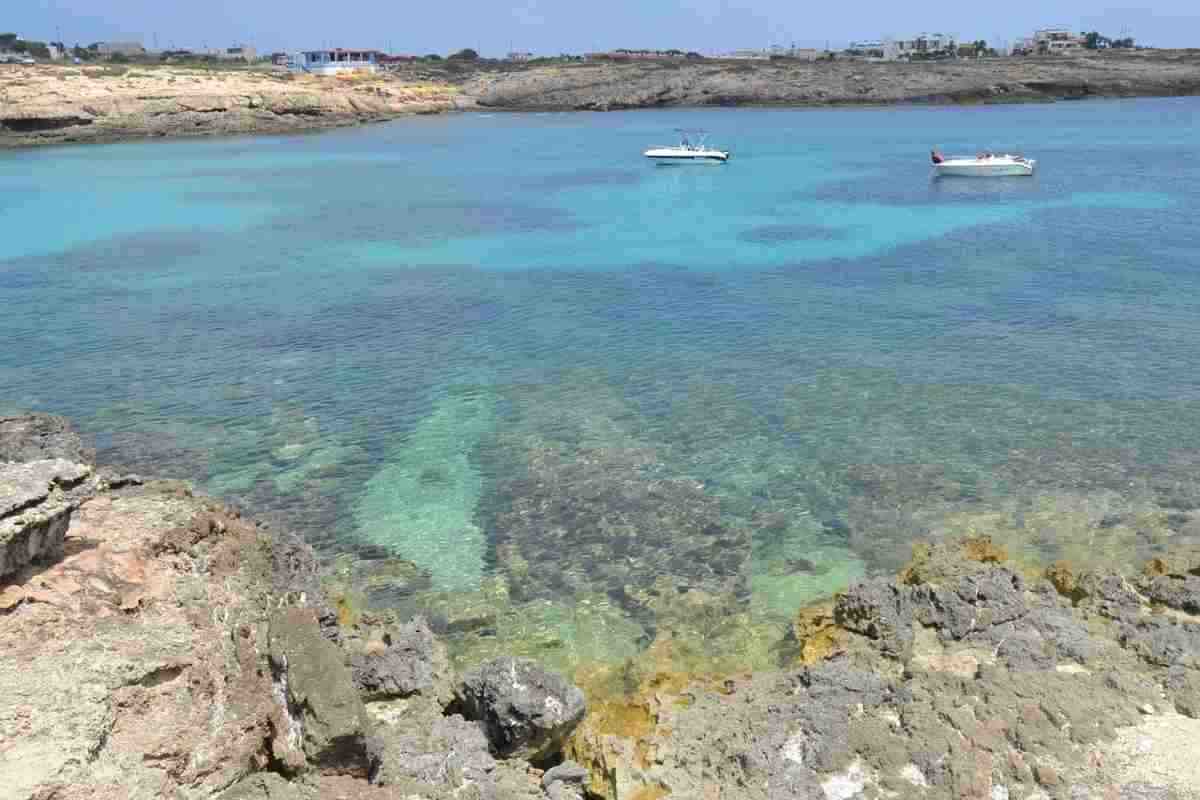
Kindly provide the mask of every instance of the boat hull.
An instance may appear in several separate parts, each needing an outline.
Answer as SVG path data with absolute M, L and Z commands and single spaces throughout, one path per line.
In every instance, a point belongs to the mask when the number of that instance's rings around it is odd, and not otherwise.
M 1035 171 L 1035 161 L 1014 162 L 1008 161 L 1000 162 L 972 161 L 956 162 L 950 161 L 934 165 L 934 174 L 938 176 L 965 177 L 991 177 L 1032 176 Z
M 649 150 L 645 152 L 644 156 L 656 162 L 669 163 L 685 163 L 694 162 L 725 163 L 729 158 L 729 154 L 722 151 L 706 151 L 678 152 L 667 149 Z

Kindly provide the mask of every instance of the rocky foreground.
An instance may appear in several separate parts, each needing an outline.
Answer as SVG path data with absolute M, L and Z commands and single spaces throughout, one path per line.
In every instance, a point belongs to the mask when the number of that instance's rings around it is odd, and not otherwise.
M 0 65 L 0 147 L 145 138 L 292 132 L 366 123 L 413 114 L 437 113 L 458 108 L 462 101 L 457 90 L 446 83 L 396 79 L 384 75 L 336 79 L 260 71 L 218 71 L 184 67 L 100 66 L 77 67 L 51 66 L 17 67 Z
M 607 110 L 684 106 L 804 106 L 935 103 L 942 104 L 1017 102 L 1039 102 L 1097 97 L 1200 95 L 1200 51 L 1141 51 L 1127 53 L 1109 52 L 1075 57 L 999 58 L 932 63 L 798 62 L 793 61 L 749 62 L 718 61 L 602 63 L 549 67 L 482 75 L 466 83 L 464 89 L 481 107 L 519 111 Z
M 461 675 L 454 672 L 439 641 L 421 618 L 345 613 L 325 596 L 312 550 L 290 534 L 265 528 L 175 482 L 146 480 L 98 466 L 65 421 L 41 414 L 0 419 L 0 798 L 442 798 L 658 800 L 662 798 L 982 798 L 1200 798 L 1200 548 L 1184 546 L 1125 575 L 1113 570 L 1076 574 L 1065 563 L 1037 572 L 1015 566 L 986 538 L 950 539 L 920 546 L 901 576 L 858 583 L 830 602 L 802 610 L 779 650 L 779 669 L 753 674 L 695 675 L 654 668 L 656 652 L 587 684 L 611 688 L 586 699 L 578 687 L 524 659 L 497 658 Z

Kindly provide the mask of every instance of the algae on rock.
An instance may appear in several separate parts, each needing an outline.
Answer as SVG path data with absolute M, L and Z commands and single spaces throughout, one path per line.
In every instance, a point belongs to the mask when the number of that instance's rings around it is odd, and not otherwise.
M 386 465 L 368 481 L 364 493 L 355 506 L 354 515 L 359 535 L 368 542 L 388 548 L 431 573 L 434 588 L 445 590 L 467 590 L 477 588 L 482 575 L 486 541 L 483 530 L 474 522 L 476 506 L 482 492 L 483 478 L 472 460 L 472 452 L 494 424 L 496 400 L 491 390 L 453 392 L 438 402 L 432 414 L 420 422 L 389 454 Z

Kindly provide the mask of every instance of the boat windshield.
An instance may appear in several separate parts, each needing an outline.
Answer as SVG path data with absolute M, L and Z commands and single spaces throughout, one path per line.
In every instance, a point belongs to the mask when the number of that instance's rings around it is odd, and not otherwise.
M 705 148 L 707 135 L 705 131 L 697 129 L 682 129 L 675 129 L 680 138 L 680 148 L 690 151 L 697 151 Z

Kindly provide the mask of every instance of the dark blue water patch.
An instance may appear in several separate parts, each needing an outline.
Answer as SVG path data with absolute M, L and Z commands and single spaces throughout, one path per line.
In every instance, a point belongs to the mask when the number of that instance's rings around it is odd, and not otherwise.
M 531 190 L 553 192 L 583 187 L 600 186 L 614 187 L 619 186 L 627 187 L 639 184 L 642 180 L 642 173 L 630 170 L 581 170 L 568 173 L 549 175 L 526 180 L 521 183 L 523 187 Z
M 847 204 L 867 202 L 876 204 L 909 208 L 942 205 L 947 203 L 988 205 L 1044 201 L 1063 194 L 1039 180 L 1037 176 L 987 180 L 983 179 L 934 177 L 923 170 L 884 177 L 872 176 L 822 184 L 814 189 L 793 193 L 794 200 Z
M 430 206 L 409 208 L 418 218 L 428 215 L 442 223 L 449 222 L 465 233 L 488 234 L 511 232 L 552 232 L 567 233 L 580 231 L 583 227 L 570 212 L 560 208 L 497 204 L 465 204 L 459 205 Z M 446 220 L 446 215 L 452 215 L 456 219 Z
M 738 234 L 738 240 L 750 243 L 771 245 L 810 241 L 844 240 L 849 238 L 849 232 L 843 229 L 835 229 L 817 225 L 793 224 L 782 223 L 755 227 Z
M 378 181 L 399 180 L 412 181 L 413 164 L 404 161 L 380 160 L 365 163 L 334 158 L 323 162 L 315 156 L 313 161 L 294 165 L 251 166 L 252 162 L 231 161 L 228 165 L 217 167 L 205 167 L 180 171 L 171 177 L 186 180 L 229 182 L 250 187 L 270 186 L 273 193 L 291 191 L 321 192 L 320 186 L 340 185 L 350 175 L 360 173 L 363 180 Z
M 297 238 L 311 238 L 326 243 L 339 240 L 362 242 L 390 242 L 412 244 L 439 242 L 449 233 L 463 237 L 535 232 L 576 233 L 585 227 L 568 210 L 542 206 L 471 203 L 412 203 L 407 205 L 383 206 L 367 202 L 331 202 L 307 208 L 303 214 L 280 214 L 262 226 L 263 230 L 295 242 Z
M 44 271 L 25 268 L 20 268 L 0 262 L 0 290 L 7 290 L 11 291 L 31 289 L 45 286 L 50 283 Z
M 47 280 L 66 285 L 72 283 L 72 273 L 89 273 L 100 272 L 157 274 L 178 266 L 181 261 L 212 255 L 218 251 L 221 234 L 174 230 L 160 230 L 150 232 L 122 235 L 106 239 L 78 244 L 66 250 L 47 254 L 36 254 L 0 261 L 0 273 L 12 268 L 43 273 Z

